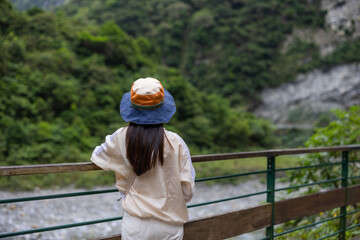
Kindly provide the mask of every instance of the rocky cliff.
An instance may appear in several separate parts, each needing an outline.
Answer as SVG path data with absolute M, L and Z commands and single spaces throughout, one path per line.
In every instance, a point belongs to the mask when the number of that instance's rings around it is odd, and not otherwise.
M 302 29 L 296 28 L 291 35 L 290 34 L 282 46 L 283 53 L 287 50 L 289 45 L 297 38 L 303 41 L 312 42 L 318 46 L 323 57 L 324 56 L 334 51 L 340 44 L 346 40 L 353 39 L 360 37 L 360 0 L 321 0 L 321 9 L 326 11 L 325 22 L 325 27 L 316 29 Z
M 330 69 L 322 70 L 317 70 L 297 76 L 295 80 L 272 89 L 267 89 L 261 93 L 262 104 L 255 111 L 256 115 L 272 120 L 279 128 L 312 128 L 318 117 L 323 113 L 328 113 L 330 109 L 340 108 L 344 109 L 350 106 L 360 104 L 360 64 L 349 64 L 334 67 Z M 293 33 L 289 35 L 283 45 L 283 52 L 286 52 L 289 45 L 297 38 L 303 41 L 315 43 L 319 47 L 321 55 L 325 56 L 333 52 L 342 42 L 360 37 L 360 0 L 321 0 L 321 6 L 322 10 L 326 11 L 325 22 L 325 27 L 320 29 L 294 29 Z
M 276 88 L 264 90 L 261 95 L 263 104 L 254 111 L 257 115 L 271 120 L 281 128 L 291 127 L 306 128 L 311 128 L 313 124 L 321 113 L 327 112 L 331 109 L 344 109 L 354 105 L 360 105 L 360 64 L 353 64 L 349 65 L 343 65 L 332 68 L 328 70 L 316 70 L 312 72 L 298 76 L 293 82 L 282 85 Z

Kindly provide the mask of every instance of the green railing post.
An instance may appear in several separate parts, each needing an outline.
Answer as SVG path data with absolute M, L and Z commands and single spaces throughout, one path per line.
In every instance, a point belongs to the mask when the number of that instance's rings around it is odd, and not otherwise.
M 274 239 L 274 210 L 275 190 L 275 158 L 276 157 L 272 156 L 267 158 L 267 171 L 268 169 L 267 176 L 267 202 L 272 204 L 271 222 L 271 226 L 267 227 L 266 231 L 266 235 L 267 239 Z
M 346 218 L 347 214 L 346 210 L 347 206 L 347 197 L 348 177 L 348 151 L 343 151 L 342 154 L 342 180 L 341 184 L 342 188 L 345 188 L 345 205 L 341 207 L 340 212 L 340 217 L 341 215 L 340 222 L 340 229 L 339 240 L 345 240 L 346 238 Z

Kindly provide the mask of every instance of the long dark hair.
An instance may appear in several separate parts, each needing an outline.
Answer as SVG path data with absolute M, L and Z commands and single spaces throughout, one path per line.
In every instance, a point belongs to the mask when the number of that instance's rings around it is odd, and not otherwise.
M 128 127 L 126 135 L 126 139 L 127 157 L 131 164 L 136 175 L 139 176 L 145 173 L 156 165 L 158 159 L 161 165 L 163 165 L 163 161 L 164 131 L 163 124 L 148 124 L 144 125 L 140 124 L 136 124 L 131 122 Z

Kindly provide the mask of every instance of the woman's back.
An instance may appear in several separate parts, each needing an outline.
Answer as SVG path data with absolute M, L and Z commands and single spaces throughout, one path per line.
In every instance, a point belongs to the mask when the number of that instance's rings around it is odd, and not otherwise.
M 105 170 L 114 170 L 116 177 L 116 185 L 123 199 L 124 215 L 122 229 L 124 240 L 133 239 L 182 239 L 183 233 L 183 223 L 188 220 L 188 215 L 186 204 L 192 197 L 194 190 L 195 171 L 192 165 L 189 151 L 184 141 L 175 133 L 164 130 L 163 123 L 169 122 L 176 110 L 174 99 L 158 80 L 151 78 L 141 78 L 134 82 L 130 92 L 124 94 L 120 104 L 120 113 L 125 122 L 130 122 L 129 126 L 118 129 L 115 133 L 106 137 L 106 142 L 95 148 L 90 160 Z
M 151 169 L 140 176 L 136 176 L 127 196 L 123 202 L 123 208 L 131 215 L 146 217 L 154 217 L 166 221 L 179 223 L 183 223 L 188 220 L 188 216 L 185 202 L 191 199 L 194 189 L 194 184 L 195 172 L 192 166 L 189 151 L 181 138 L 175 133 L 165 130 L 164 147 L 164 161 L 163 165 L 158 163 Z M 116 185 L 120 192 L 126 193 L 126 184 L 132 170 L 132 166 L 127 158 L 126 144 L 126 137 L 127 127 L 118 129 L 113 135 L 107 137 L 107 142 L 95 149 L 91 159 L 94 163 L 106 170 L 113 170 L 116 174 Z

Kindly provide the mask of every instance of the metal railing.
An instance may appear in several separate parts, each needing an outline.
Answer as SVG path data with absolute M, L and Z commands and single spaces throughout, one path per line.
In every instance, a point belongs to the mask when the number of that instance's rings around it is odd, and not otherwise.
M 346 231 L 360 227 L 360 224 L 355 224 L 347 227 L 346 222 L 346 216 L 358 213 L 360 209 L 357 209 L 351 212 L 346 212 L 346 208 L 348 204 L 347 199 L 348 180 L 360 178 L 360 176 L 348 176 L 349 162 L 359 163 L 360 160 L 349 161 L 349 151 L 360 150 L 360 145 L 349 145 L 347 146 L 341 146 L 317 148 L 268 150 L 262 151 L 247 152 L 224 154 L 218 154 L 195 156 L 191 157 L 194 163 L 199 162 L 236 159 L 246 158 L 263 157 L 267 157 L 267 166 L 266 170 L 249 172 L 229 175 L 196 179 L 196 182 L 200 182 L 230 178 L 266 174 L 267 184 L 267 189 L 263 191 L 205 202 L 196 204 L 188 205 L 188 208 L 197 207 L 217 203 L 259 195 L 266 194 L 266 200 L 271 206 L 271 217 L 269 226 L 266 229 L 266 239 L 272 239 L 296 231 L 307 228 L 333 220 L 340 219 L 340 230 L 327 236 L 323 236 L 318 239 L 323 239 L 338 235 L 340 239 L 345 239 Z M 326 183 L 336 182 L 341 180 L 341 187 L 345 189 L 345 204 L 341 205 L 340 215 L 338 216 L 326 219 L 310 224 L 292 229 L 285 232 L 274 234 L 275 216 L 275 196 L 276 192 Z M 275 188 L 275 174 L 279 172 L 341 165 L 341 178 L 329 179 L 316 182 L 280 188 Z M 0 167 L 0 176 L 30 175 L 35 174 L 54 173 L 84 171 L 101 170 L 92 163 L 74 163 L 72 164 L 57 164 L 39 165 L 17 166 L 4 166 Z M 342 151 L 342 160 L 338 162 L 280 169 L 276 169 L 276 156 L 326 152 L 337 152 Z M 27 234 L 56 230 L 112 221 L 121 220 L 121 216 L 117 217 L 69 224 L 28 230 L 24 231 L 0 233 L 0 238 L 10 237 Z M 1 199 L 0 204 L 61 198 L 116 192 L 116 188 L 102 190 L 88 191 L 60 194 L 30 197 L 7 199 Z

